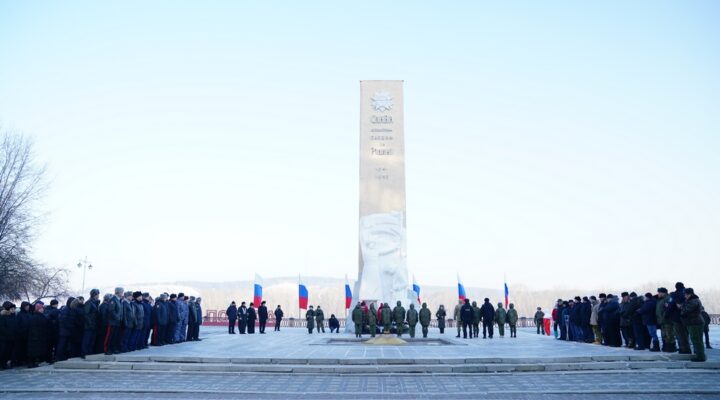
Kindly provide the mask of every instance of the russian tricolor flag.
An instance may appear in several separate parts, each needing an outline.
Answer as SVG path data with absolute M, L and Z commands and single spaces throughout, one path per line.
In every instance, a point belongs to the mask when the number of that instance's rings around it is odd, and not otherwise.
M 418 303 L 421 303 L 420 296 L 420 287 L 416 282 L 416 280 L 414 274 L 413 275 L 413 282 L 412 286 L 413 290 L 416 294 Z
M 505 308 L 507 309 L 509 302 L 509 291 L 506 281 L 504 284 L 504 292 L 505 304 Z
M 262 278 L 257 274 L 255 274 L 254 291 L 253 302 L 256 307 L 259 306 L 262 301 L 263 294 L 262 293 Z
M 350 286 L 346 274 L 345 279 L 345 306 L 346 310 L 350 308 L 352 303 L 352 294 Z
M 458 285 L 458 298 L 463 301 L 467 298 L 465 289 L 460 277 L 458 273 L 457 277 Z
M 302 282 L 300 275 L 299 278 L 299 308 L 302 309 L 307 309 L 308 307 L 308 303 L 309 295 L 308 291 L 306 287 Z

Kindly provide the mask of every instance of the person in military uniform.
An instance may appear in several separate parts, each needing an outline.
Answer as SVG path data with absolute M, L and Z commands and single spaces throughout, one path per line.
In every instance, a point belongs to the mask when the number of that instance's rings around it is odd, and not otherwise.
M 381 313 L 381 318 L 383 326 L 383 333 L 388 334 L 391 332 L 392 316 L 392 311 L 390 308 L 388 303 L 384 303 L 383 306 Z
M 662 342 L 661 350 L 664 352 L 669 352 L 673 353 L 677 351 L 677 348 L 671 319 L 666 316 L 666 306 L 670 298 L 667 289 L 663 287 L 657 289 L 656 316 L 657 322 L 660 327 Z
M 306 312 L 306 316 L 305 316 L 307 323 L 308 334 L 312 334 L 314 328 L 315 318 L 315 311 L 313 310 L 313 306 L 312 307 L 311 304 Z
M 460 338 L 461 334 L 462 325 L 460 311 L 463 305 L 463 300 L 459 299 L 457 304 L 454 309 L 454 313 L 453 317 L 455 322 L 457 326 L 457 338 Z
M 377 311 L 376 311 L 374 303 L 371 303 L 367 314 L 369 329 L 371 337 L 375 337 L 377 328 Z
M 354 324 L 355 336 L 360 339 L 362 336 L 363 313 L 359 301 L 353 310 L 351 314 L 352 320 Z
M 498 307 L 495 314 L 495 321 L 498 325 L 498 331 L 501 338 L 505 337 L 504 336 L 504 329 L 506 321 L 506 311 L 503 307 L 502 303 L 498 303 Z
M 478 337 L 479 335 L 479 325 L 481 320 L 481 316 L 480 309 L 477 305 L 477 301 L 473 301 L 472 304 L 473 311 L 472 326 L 471 331 L 470 333 L 471 337 Z
M 681 307 L 686 298 L 685 293 L 685 285 L 681 282 L 677 282 L 675 286 L 676 290 L 670 294 L 670 298 L 666 304 L 666 318 L 668 318 L 672 321 L 674 333 L 676 337 L 679 349 L 678 354 L 691 354 L 690 344 L 688 336 L 688 331 L 686 327 L 682 322 L 680 314 Z
M 541 335 L 539 334 L 543 334 L 544 314 L 544 313 L 541 308 L 542 307 L 537 307 L 536 312 L 534 315 L 534 320 L 536 327 L 536 334 Z
M 316 333 L 320 333 L 322 329 L 322 333 L 325 333 L 324 324 L 324 313 L 319 304 L 315 312 L 316 328 Z
M 419 312 L 419 321 L 421 325 L 423 338 L 427 338 L 428 332 L 428 328 L 430 324 L 431 320 L 431 313 L 429 308 L 428 308 L 426 303 L 423 303 Z
M 681 321 L 688 331 L 690 342 L 692 343 L 693 351 L 695 356 L 690 360 L 696 362 L 702 362 L 706 361 L 705 350 L 703 340 L 704 327 L 705 323 L 701 315 L 703 308 L 701 301 L 692 288 L 685 288 L 684 292 L 685 296 L 685 301 L 681 304 L 676 305 L 680 310 Z
M 507 311 L 507 321 L 509 325 L 510 329 L 510 337 L 512 338 L 516 338 L 517 329 L 516 326 L 518 318 L 517 310 L 514 308 L 514 304 L 510 302 L 509 307 Z
M 406 314 L 406 311 L 398 299 L 396 307 L 393 310 L 393 315 L 396 325 L 397 337 L 401 337 L 404 327 L 404 322 Z
M 440 305 L 435 315 L 436 317 L 440 334 L 444 334 L 445 325 L 446 313 L 444 306 L 445 305 Z
M 409 310 L 407 311 L 406 318 L 409 328 L 409 333 L 411 338 L 415 338 L 415 329 L 418 322 L 418 313 L 416 309 L 414 308 L 414 304 L 411 303 L 409 306 Z

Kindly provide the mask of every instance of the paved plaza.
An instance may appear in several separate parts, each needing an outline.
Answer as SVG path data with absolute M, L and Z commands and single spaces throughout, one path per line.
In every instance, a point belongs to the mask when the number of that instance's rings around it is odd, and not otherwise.
M 707 368 L 695 363 L 700 369 L 678 368 L 676 364 L 690 364 L 685 361 L 668 361 L 619 371 L 614 369 L 566 371 L 466 373 L 419 371 L 414 373 L 390 372 L 381 368 L 385 364 L 392 368 L 396 362 L 410 362 L 431 367 L 442 363 L 477 362 L 540 364 L 598 359 L 626 359 L 657 354 L 593 345 L 560 342 L 529 330 L 519 330 L 517 339 L 505 338 L 463 340 L 455 338 L 456 330 L 448 330 L 441 336 L 437 331 L 431 332 L 431 337 L 448 339 L 453 345 L 440 345 L 371 347 L 366 345 L 327 345 L 328 337 L 353 338 L 347 334 L 309 334 L 303 329 L 284 329 L 281 333 L 269 332 L 265 335 L 226 335 L 224 328 L 206 327 L 202 334 L 203 341 L 148 349 L 116 356 L 120 361 L 108 362 L 106 366 L 123 366 L 122 370 L 98 368 L 82 370 L 62 367 L 63 363 L 31 370 L 19 369 L 0 373 L 0 398 L 26 399 L 102 399 L 115 396 L 130 397 L 134 399 L 187 399 L 274 398 L 284 399 L 301 395 L 309 395 L 318 398 L 460 398 L 521 399 L 604 399 L 609 394 L 627 396 L 636 399 L 675 399 L 681 393 L 683 398 L 698 399 L 720 398 L 719 350 L 710 350 Z M 173 365 L 243 365 L 247 363 L 298 363 L 302 361 L 313 364 L 331 364 L 313 372 L 259 372 L 251 368 L 244 372 L 232 372 L 148 369 L 134 370 L 132 366 Z M 331 367 L 339 362 L 377 363 L 380 369 L 373 373 L 334 374 Z M 86 360 L 69 360 L 67 364 L 93 365 L 106 356 L 93 356 Z M 155 364 L 154 359 L 168 362 Z

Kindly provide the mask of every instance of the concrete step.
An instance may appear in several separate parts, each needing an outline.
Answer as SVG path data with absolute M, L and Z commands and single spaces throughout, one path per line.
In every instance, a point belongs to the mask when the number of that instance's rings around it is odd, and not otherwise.
M 540 363 L 511 363 L 507 362 L 491 363 L 472 363 L 395 364 L 389 363 L 377 364 L 304 364 L 212 362 L 169 362 L 153 361 L 137 362 L 115 361 L 92 361 L 74 359 L 54 364 L 54 369 L 60 371 L 85 370 L 164 371 L 183 371 L 229 373 L 257 372 L 272 373 L 301 373 L 364 374 L 387 373 L 477 373 L 568 371 L 631 370 L 660 369 L 695 369 L 716 370 L 720 369 L 720 362 L 712 362 L 698 363 L 680 360 L 672 361 L 595 361 Z

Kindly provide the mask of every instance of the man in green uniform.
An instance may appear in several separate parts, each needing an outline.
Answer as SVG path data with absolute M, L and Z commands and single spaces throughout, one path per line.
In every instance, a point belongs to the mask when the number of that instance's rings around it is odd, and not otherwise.
M 656 318 L 661 330 L 662 344 L 662 351 L 675 353 L 677 349 L 673 327 L 672 320 L 666 317 L 666 311 L 668 300 L 670 299 L 668 290 L 663 287 L 657 289 L 657 293 L 658 299 L 656 305 Z
M 391 332 L 392 316 L 392 311 L 390 308 L 388 303 L 384 303 L 383 306 L 381 313 L 381 317 L 383 326 L 383 333 L 388 334 Z
M 473 313 L 471 337 L 478 337 L 479 335 L 479 326 L 481 319 L 481 313 L 476 301 L 473 301 L 472 304 Z
M 498 331 L 501 338 L 504 337 L 504 328 L 506 321 L 506 311 L 503 307 L 502 303 L 498 303 L 498 307 L 495 314 L 495 321 L 498 325 Z
M 685 301 L 682 305 L 678 305 L 680 308 L 680 315 L 683 325 L 687 327 L 688 332 L 695 356 L 690 361 L 701 362 L 706 361 L 705 349 L 703 341 L 704 327 L 704 321 L 701 315 L 703 308 L 701 301 L 692 288 L 685 288 Z
M 404 323 L 406 311 L 398 299 L 396 307 L 393 310 L 393 314 L 396 325 L 397 336 L 400 337 L 404 328 Z
M 423 303 L 419 312 L 419 321 L 421 325 L 423 338 L 427 338 L 428 330 L 429 325 L 431 321 L 431 312 L 426 303 Z
M 507 321 L 510 327 L 510 332 L 511 338 L 516 338 L 516 326 L 518 318 L 517 310 L 514 308 L 514 304 L 510 302 L 509 306 L 509 310 L 507 310 Z
M 306 313 L 307 328 L 309 333 L 312 334 L 312 332 L 314 328 L 315 317 L 315 313 L 313 309 L 313 306 L 309 306 L 309 308 Z
M 409 333 L 411 338 L 415 338 L 415 330 L 418 320 L 418 313 L 416 309 L 415 311 L 414 304 L 411 303 L 407 312 L 407 316 L 406 317 L 409 327 Z
M 376 311 L 374 303 L 371 303 L 368 312 L 368 319 L 369 329 L 371 336 L 371 337 L 375 337 L 376 333 L 377 319 L 377 311 Z
M 324 324 L 324 313 L 319 304 L 315 312 L 315 318 L 317 327 L 316 328 L 317 333 L 321 333 L 319 332 L 325 333 Z
M 351 315 L 355 330 L 355 335 L 357 338 L 361 338 L 362 330 L 363 312 L 361 308 L 359 301 L 353 310 Z
M 456 323 L 457 327 L 457 338 L 460 338 L 462 322 L 461 324 L 460 313 L 460 311 L 463 304 L 463 300 L 459 299 L 457 304 L 454 309 L 454 315 L 453 313 L 454 322 Z

